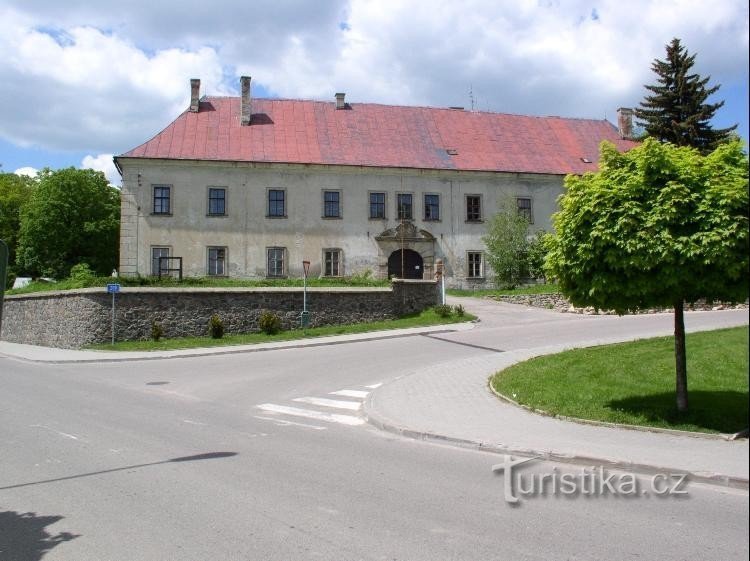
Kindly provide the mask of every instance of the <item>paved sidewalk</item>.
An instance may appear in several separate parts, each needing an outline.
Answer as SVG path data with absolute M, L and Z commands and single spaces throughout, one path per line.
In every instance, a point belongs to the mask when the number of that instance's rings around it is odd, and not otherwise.
M 669 472 L 690 473 L 693 480 L 742 488 L 748 488 L 748 439 L 730 441 L 723 438 L 636 430 L 571 422 L 533 413 L 497 398 L 488 387 L 488 377 L 499 370 L 534 356 L 559 352 L 567 349 L 621 341 L 629 338 L 618 334 L 604 338 L 493 353 L 478 352 L 476 357 L 449 362 L 416 371 L 383 386 L 372 393 L 364 406 L 368 421 L 379 428 L 414 438 L 447 442 L 459 445 L 521 455 L 538 455 L 548 459 L 587 465 L 602 465 L 645 473 Z

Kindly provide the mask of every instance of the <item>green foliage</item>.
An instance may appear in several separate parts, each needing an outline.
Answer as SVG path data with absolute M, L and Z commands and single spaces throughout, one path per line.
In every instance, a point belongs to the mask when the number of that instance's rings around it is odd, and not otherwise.
M 32 194 L 36 183 L 35 179 L 11 173 L 0 173 L 0 238 L 6 242 L 9 252 L 8 266 L 9 270 L 9 278 L 12 273 L 14 278 L 17 271 L 15 264 L 21 217 L 21 210 Z
M 109 185 L 103 173 L 88 169 L 67 168 L 55 171 L 47 169 L 40 172 L 38 185 L 23 208 L 21 214 L 17 259 L 19 271 L 35 276 L 67 277 L 73 265 L 83 262 L 89 263 L 93 271 L 101 275 L 109 274 L 117 263 L 119 236 L 119 191 Z
M 71 268 L 69 278 L 71 288 L 82 288 L 90 286 L 96 281 L 96 277 L 87 263 L 82 263 L 75 265 Z
M 497 213 L 490 219 L 487 230 L 487 235 L 482 238 L 487 250 L 486 257 L 495 274 L 495 283 L 500 288 L 515 288 L 527 273 L 525 265 L 526 261 L 528 220 L 519 214 L 515 202 L 510 199 L 501 201 Z
M 451 313 L 452 313 L 452 309 L 450 305 L 437 305 L 433 307 L 435 312 L 438 316 L 445 318 L 450 317 Z
M 281 331 L 282 327 L 281 320 L 278 315 L 270 311 L 265 310 L 261 314 L 258 323 L 260 330 L 267 335 L 272 335 Z
M 219 315 L 214 313 L 209 320 L 209 335 L 214 339 L 219 339 L 223 337 L 225 330 L 224 324 Z
M 151 339 L 156 342 L 160 341 L 164 333 L 163 326 L 159 323 L 152 319 L 151 324 Z
M 568 176 L 565 181 L 566 192 L 560 201 L 561 210 L 552 217 L 557 235 L 548 242 L 547 273 L 558 280 L 561 291 L 577 306 L 592 306 L 619 312 L 661 306 L 672 306 L 681 301 L 692 302 L 703 297 L 710 300 L 741 301 L 748 297 L 748 160 L 739 142 L 722 145 L 708 156 L 701 156 L 695 149 L 674 146 L 647 139 L 642 145 L 624 154 L 619 154 L 612 144 L 602 143 L 600 171 L 582 176 Z
M 458 317 L 464 317 L 465 313 L 465 309 L 463 305 L 459 304 L 454 306 L 453 307 L 453 311 L 456 315 Z
M 544 264 L 547 253 L 547 246 L 544 238 L 550 235 L 540 229 L 528 242 L 528 246 L 526 252 L 527 268 L 529 276 L 534 279 L 545 278 Z
M 716 111 L 724 105 L 724 101 L 712 104 L 706 102 L 707 98 L 719 90 L 720 85 L 705 88 L 711 77 L 702 78 L 697 74 L 691 73 L 696 55 L 689 55 L 678 39 L 674 38 L 666 48 L 667 58 L 663 61 L 656 59 L 651 66 L 657 77 L 658 84 L 644 86 L 654 95 L 647 95 L 640 108 L 635 110 L 636 117 L 641 121 L 648 135 L 656 139 L 680 146 L 689 146 L 699 149 L 703 154 L 707 154 L 721 143 L 729 140 L 737 125 L 724 129 L 712 129 L 710 122 Z

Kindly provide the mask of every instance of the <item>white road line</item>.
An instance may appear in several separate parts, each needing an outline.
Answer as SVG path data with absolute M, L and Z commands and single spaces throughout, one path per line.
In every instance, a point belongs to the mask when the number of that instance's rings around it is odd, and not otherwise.
M 376 389 L 383 385 L 381 384 L 383 383 L 377 383 L 375 384 L 364 386 L 370 389 Z
M 50 427 L 43 425 L 30 425 L 30 427 L 35 428 L 42 428 L 53 432 L 56 433 L 61 436 L 71 439 L 75 440 L 79 440 L 79 437 L 74 435 L 59 431 Z
M 267 403 L 255 406 L 262 410 L 272 413 L 276 413 L 309 418 L 321 421 L 337 423 L 351 426 L 362 425 L 365 421 L 361 418 L 348 415 L 327 413 L 323 413 L 318 411 L 298 408 Z
M 315 430 L 326 430 L 326 427 L 321 426 L 295 422 L 276 418 L 265 417 L 259 416 L 254 416 L 255 419 L 270 421 L 280 426 L 296 426 L 314 429 Z
M 302 397 L 296 398 L 293 401 L 319 406 L 357 411 L 361 408 L 362 404 L 361 402 L 337 400 L 313 397 Z
M 330 395 L 338 395 L 346 397 L 358 398 L 363 399 L 367 397 L 371 393 L 367 391 L 355 390 L 348 390 L 346 389 L 330 392 Z
M 193 421 L 188 419 L 184 419 L 183 422 L 189 424 L 203 426 L 205 426 L 205 423 Z

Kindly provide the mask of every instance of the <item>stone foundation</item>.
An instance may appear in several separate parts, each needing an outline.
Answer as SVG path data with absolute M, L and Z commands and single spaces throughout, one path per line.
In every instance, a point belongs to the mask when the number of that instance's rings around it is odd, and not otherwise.
M 227 334 L 258 331 L 258 318 L 266 309 L 279 315 L 285 330 L 299 326 L 299 315 L 303 307 L 303 289 L 295 287 L 273 288 L 171 288 L 123 287 L 115 300 L 115 340 L 144 340 L 150 338 L 152 320 L 162 325 L 165 338 L 206 335 L 209 318 L 215 313 L 223 320 Z M 78 348 L 91 344 L 111 341 L 112 297 L 104 288 L 87 289 L 6 296 L 1 337 L 5 341 L 65 348 Z M 307 288 L 307 301 L 311 327 L 368 322 L 395 318 L 407 314 L 419 312 L 438 303 L 438 293 L 435 281 L 394 280 L 391 288 Z

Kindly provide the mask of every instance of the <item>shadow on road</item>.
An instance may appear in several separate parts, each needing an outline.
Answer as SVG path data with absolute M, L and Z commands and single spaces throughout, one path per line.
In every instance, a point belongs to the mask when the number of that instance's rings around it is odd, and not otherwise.
M 42 559 L 44 555 L 59 544 L 72 540 L 81 536 L 67 532 L 63 532 L 53 535 L 46 531 L 46 527 L 62 520 L 63 516 L 40 516 L 32 512 L 21 513 L 13 511 L 0 511 L 0 558 L 4 561 L 37 561 Z
M 50 483 L 63 481 L 128 470 L 178 462 L 186 462 L 210 459 L 224 458 L 236 456 L 237 452 L 213 452 L 201 454 L 174 458 L 155 462 L 126 466 L 93 472 L 38 481 L 5 486 L 0 487 L 0 491 Z M 0 556 L 0 560 L 5 561 L 5 558 Z
M 607 406 L 614 410 L 626 411 L 653 422 L 674 425 L 690 424 L 709 430 L 732 434 L 747 428 L 748 420 L 748 393 L 735 391 L 713 391 L 689 390 L 689 409 L 687 413 L 679 413 L 676 408 L 674 391 L 649 395 L 633 396 L 608 402 Z

